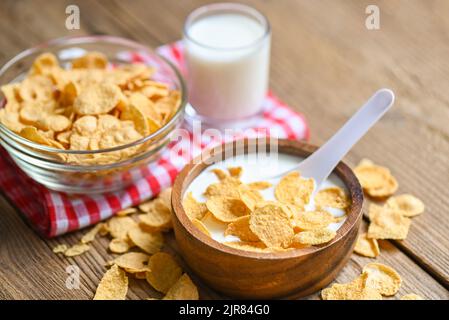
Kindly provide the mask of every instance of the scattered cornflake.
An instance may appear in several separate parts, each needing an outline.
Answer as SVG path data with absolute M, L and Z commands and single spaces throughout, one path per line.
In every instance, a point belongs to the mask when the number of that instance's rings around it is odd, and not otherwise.
M 96 236 L 104 226 L 106 224 L 102 223 L 98 223 L 86 233 L 85 233 L 81 239 L 81 243 L 86 244 L 91 242 L 94 241 Z
M 331 287 L 323 289 L 321 292 L 321 296 L 323 300 L 382 300 L 382 296 L 376 289 L 372 288 L 367 285 L 367 280 L 368 278 L 366 274 L 361 275 L 349 283 L 345 284 L 333 284 Z
M 399 211 L 403 216 L 408 217 L 413 217 L 418 215 L 424 212 L 425 208 L 424 203 L 419 199 L 412 195 L 408 194 L 403 194 L 398 196 L 394 196 L 388 199 L 386 203 L 386 207 L 396 211 Z
M 113 264 L 115 264 L 129 273 L 136 273 L 145 272 L 149 271 L 148 263 L 150 258 L 150 256 L 146 254 L 138 252 L 130 252 L 122 255 L 118 257 L 113 260 Z
M 114 264 L 104 275 L 99 284 L 95 293 L 94 300 L 125 300 L 127 294 L 128 288 L 128 278 L 125 272 L 116 265 Z
M 108 83 L 97 83 L 84 88 L 83 90 L 76 98 L 73 105 L 75 112 L 80 115 L 90 115 L 105 114 L 112 110 L 119 102 L 122 96 L 120 88 L 116 85 Z
M 53 253 L 64 253 L 68 248 L 68 246 L 64 244 L 60 244 L 56 246 L 52 249 Z
M 142 212 L 146 213 L 150 211 L 153 205 L 152 202 L 154 200 L 151 200 L 143 202 L 138 205 L 138 209 Z
M 224 233 L 225 236 L 230 235 L 232 235 L 238 237 L 241 241 L 246 242 L 259 242 L 260 240 L 258 236 L 253 233 L 249 226 L 250 216 L 248 215 L 239 218 L 232 222 L 228 224 L 228 225 Z
M 350 204 L 350 200 L 348 196 L 342 188 L 338 187 L 331 187 L 319 191 L 315 196 L 315 204 L 319 206 L 324 206 L 342 209 L 346 209 Z
M 110 251 L 114 253 L 120 253 L 118 254 L 124 253 L 130 250 L 130 247 L 131 249 L 133 245 L 128 238 L 124 239 L 115 238 L 110 241 L 108 246 Z
M 358 236 L 358 238 L 354 248 L 354 252 L 362 256 L 374 258 L 378 256 L 380 253 L 380 249 L 378 243 L 376 239 L 372 239 L 367 237 L 367 233 L 363 233 Z
M 51 53 L 44 53 L 36 57 L 27 75 L 18 83 L 2 85 L 1 89 L 7 99 L 5 107 L 0 110 L 0 122 L 23 137 L 38 144 L 66 150 L 75 150 L 82 151 L 107 149 L 136 141 L 166 125 L 179 107 L 181 100 L 180 92 L 172 89 L 166 84 L 151 80 L 155 69 L 140 63 L 117 65 L 110 69 L 106 55 L 99 52 L 89 52 L 73 60 L 64 68 L 59 65 L 57 57 Z M 98 154 L 93 157 L 73 154 L 69 155 L 55 154 L 58 161 L 85 165 L 90 164 L 108 164 L 131 158 L 145 149 L 135 147 L 106 154 Z
M 376 198 L 382 198 L 390 196 L 398 189 L 398 183 L 396 179 L 392 176 L 390 170 L 384 167 L 376 165 L 370 161 L 369 162 L 365 160 L 365 161 L 360 163 L 354 170 L 354 172 L 356 175 L 365 192 L 370 196 Z
M 183 274 L 177 281 L 168 291 L 166 295 L 163 299 L 166 300 L 198 300 L 199 296 L 198 289 L 187 274 Z
M 220 169 L 216 168 L 215 169 L 211 169 L 211 172 L 215 174 L 215 175 L 219 180 L 223 180 L 227 178 L 229 175 L 224 171 Z
M 269 188 L 273 185 L 269 182 L 263 181 L 255 181 L 257 182 L 248 183 L 247 186 L 252 189 L 257 190 L 264 190 Z
M 230 222 L 234 221 L 240 217 L 247 215 L 250 213 L 248 208 L 242 200 L 238 198 L 227 197 L 223 196 L 213 196 L 207 200 L 206 205 L 207 209 L 214 215 L 214 217 L 223 222 Z
M 86 244 L 80 243 L 72 246 L 66 250 L 65 249 L 64 255 L 67 257 L 71 257 L 75 256 L 80 255 L 90 250 L 90 246 Z
M 135 208 L 133 207 L 129 207 L 131 208 L 128 208 L 121 210 L 116 213 L 117 216 L 126 216 L 137 212 L 139 211 Z
M 205 203 L 201 203 L 196 200 L 191 192 L 189 192 L 186 196 L 183 201 L 183 207 L 188 217 L 193 220 L 193 219 L 197 219 L 199 220 L 203 218 L 207 211 L 208 211 Z
M 207 228 L 202 221 L 195 218 L 194 217 L 191 221 L 193 225 L 197 228 L 203 233 L 207 236 L 210 237 L 211 237 L 211 234 Z
M 163 245 L 164 239 L 160 232 L 148 232 L 143 229 L 139 226 L 136 226 L 129 230 L 128 235 L 131 242 L 142 250 L 149 254 L 153 254 L 159 251 Z
M 330 213 L 324 210 L 316 210 L 314 211 L 303 211 L 293 215 L 292 223 L 296 231 L 312 230 L 317 229 L 321 229 L 326 227 L 330 224 L 334 222 L 335 220 L 334 216 Z
M 304 245 L 317 245 L 327 243 L 334 239 L 336 235 L 335 231 L 325 228 L 315 229 L 301 232 L 296 234 L 293 238 L 293 243 L 298 243 Z
M 287 208 L 281 204 L 273 202 L 267 202 L 262 206 L 255 209 L 251 214 L 249 223 L 250 229 L 267 247 L 274 248 L 286 248 L 291 244 L 294 233 L 290 219 L 290 215 Z
M 363 269 L 363 273 L 367 273 L 367 285 L 372 288 L 376 289 L 381 294 L 385 296 L 391 296 L 395 295 L 398 291 L 401 285 L 402 280 L 399 274 L 392 268 L 383 264 L 379 263 L 368 263 Z
M 409 218 L 405 217 L 398 211 L 389 209 L 385 207 L 381 207 L 371 203 L 369 211 L 369 215 L 371 222 L 368 228 L 368 237 L 376 239 L 391 239 L 402 240 L 406 238 L 411 224 L 411 220 Z
M 416 294 L 407 294 L 403 296 L 402 296 L 400 300 L 425 300 L 424 298 Z
M 255 208 L 257 204 L 262 202 L 265 200 L 264 199 L 258 190 L 252 189 L 246 185 L 242 184 L 238 188 L 239 197 L 247 207 L 250 211 L 254 211 Z
M 163 252 L 159 252 L 151 256 L 148 265 L 149 269 L 146 274 L 146 279 L 149 284 L 155 289 L 160 292 L 167 293 L 172 286 L 178 281 L 182 274 L 182 270 L 172 256 L 168 254 Z

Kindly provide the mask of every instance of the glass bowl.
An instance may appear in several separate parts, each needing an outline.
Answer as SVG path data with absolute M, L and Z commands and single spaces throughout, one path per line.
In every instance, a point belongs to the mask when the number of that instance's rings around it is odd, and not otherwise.
M 138 61 L 155 68 L 155 72 L 152 78 L 168 84 L 170 88 L 178 90 L 181 94 L 181 100 L 180 107 L 169 121 L 157 131 L 131 143 L 107 149 L 89 151 L 79 150 L 64 150 L 38 144 L 24 138 L 15 133 L 0 123 L 0 143 L 21 170 L 34 180 L 52 190 L 68 193 L 81 194 L 103 193 L 116 191 L 125 188 L 143 176 L 149 164 L 158 160 L 162 152 L 170 141 L 172 132 L 182 125 L 186 103 L 186 90 L 184 81 L 178 70 L 168 61 L 145 46 L 126 39 L 109 36 L 82 36 L 56 39 L 24 51 L 20 53 L 4 65 L 0 70 L 0 85 L 20 81 L 29 70 L 35 58 L 45 52 L 52 52 L 58 59 L 62 67 L 75 58 L 82 55 L 87 51 L 99 51 L 106 55 L 113 66 L 131 62 L 129 58 L 138 53 L 140 57 L 146 57 Z M 101 164 L 75 164 L 67 163 L 66 159 L 70 155 L 103 157 L 107 158 L 115 153 L 132 149 L 138 151 L 132 156 L 118 162 Z M 0 106 L 4 105 L 5 99 L 4 95 L 0 92 Z

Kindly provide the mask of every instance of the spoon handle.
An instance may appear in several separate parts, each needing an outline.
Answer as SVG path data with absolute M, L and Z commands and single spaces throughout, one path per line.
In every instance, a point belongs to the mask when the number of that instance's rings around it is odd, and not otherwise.
M 383 115 L 387 112 L 394 102 L 394 93 L 388 89 L 380 89 L 346 122 L 344 126 L 339 129 L 329 140 L 310 156 L 299 164 L 297 168 L 303 176 L 315 178 L 317 187 L 327 178 L 340 161 L 348 152 Z

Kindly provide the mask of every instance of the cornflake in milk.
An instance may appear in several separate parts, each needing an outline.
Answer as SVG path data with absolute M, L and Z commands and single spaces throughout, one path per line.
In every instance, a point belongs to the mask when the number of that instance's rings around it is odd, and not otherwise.
M 331 241 L 346 218 L 346 211 L 350 206 L 351 202 L 343 182 L 333 173 L 314 194 L 315 182 L 311 179 L 304 179 L 299 172 L 294 171 L 276 180 L 258 181 L 256 177 L 263 177 L 275 172 L 283 172 L 295 166 L 302 158 L 283 154 L 269 154 L 252 153 L 236 156 L 212 165 L 198 176 L 189 186 L 184 197 L 183 205 L 187 214 L 194 222 L 194 226 L 201 226 L 201 231 L 215 240 L 235 248 L 249 251 L 264 252 L 276 252 L 323 244 Z

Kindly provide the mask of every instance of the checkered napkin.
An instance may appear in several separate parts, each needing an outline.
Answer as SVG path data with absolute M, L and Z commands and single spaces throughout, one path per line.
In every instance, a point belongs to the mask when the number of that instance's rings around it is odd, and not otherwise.
M 0 147 L 0 187 L 4 193 L 26 217 L 34 228 L 46 237 L 53 237 L 91 225 L 109 217 L 120 210 L 139 203 L 158 194 L 163 189 L 171 185 L 177 174 L 189 160 L 203 149 L 236 137 L 226 137 L 221 141 L 210 141 L 207 136 L 196 140 L 191 133 L 189 141 L 183 141 L 191 146 L 178 157 L 174 157 L 168 147 L 157 162 L 148 165 L 143 176 L 135 183 L 125 190 L 107 194 L 75 196 L 52 191 L 37 183 L 23 173 L 15 164 L 4 149 Z M 245 137 L 251 137 L 260 136 L 260 132 L 281 138 L 296 139 L 308 139 L 309 133 L 307 123 L 302 115 L 293 111 L 269 92 L 264 100 L 263 113 L 253 122 L 255 126 L 250 131 L 245 130 Z M 158 48 L 158 52 L 178 66 L 181 72 L 185 72 L 182 43 L 175 43 Z M 131 62 L 145 62 L 149 59 L 141 52 L 134 52 L 128 56 Z

